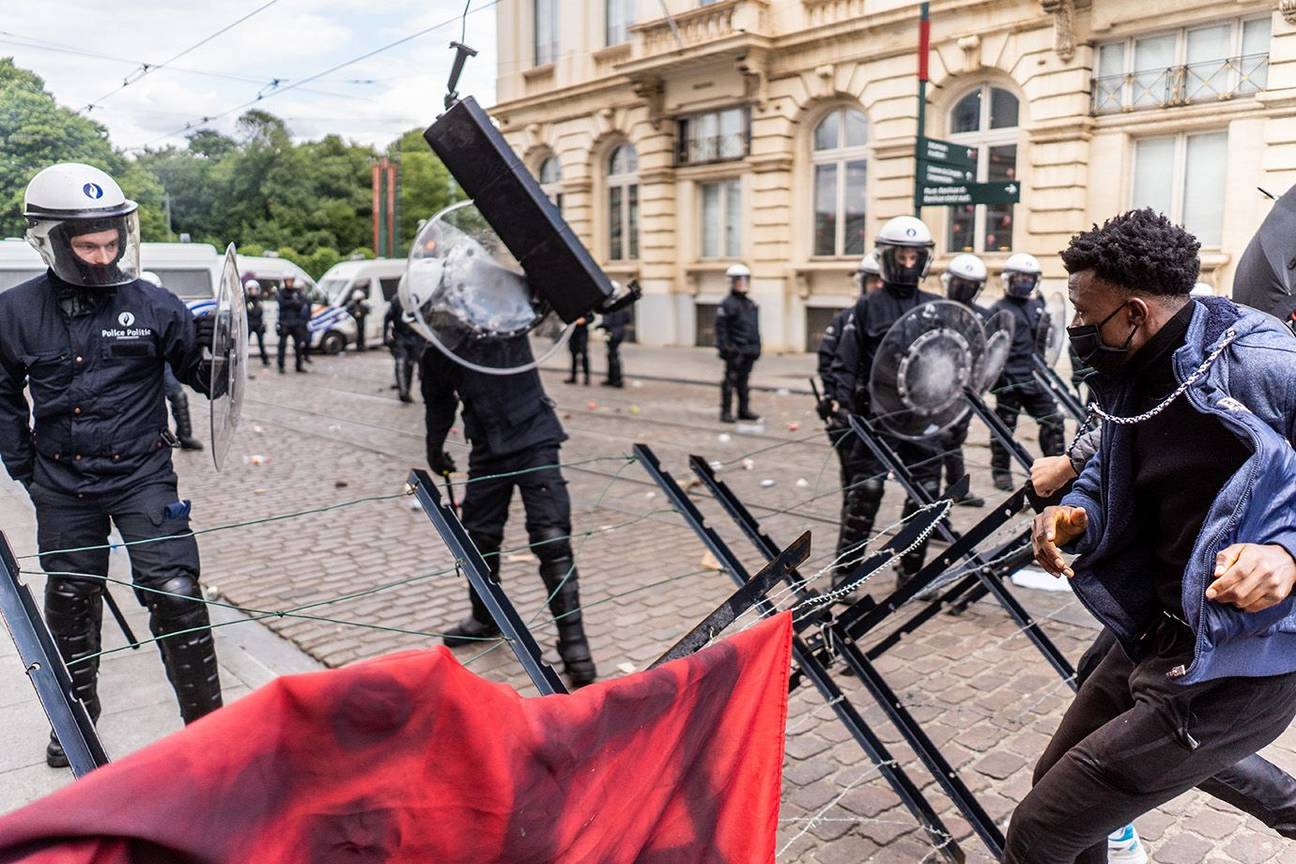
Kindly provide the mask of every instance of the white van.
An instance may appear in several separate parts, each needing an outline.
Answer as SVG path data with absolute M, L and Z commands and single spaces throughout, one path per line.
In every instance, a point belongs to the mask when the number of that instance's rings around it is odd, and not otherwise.
M 351 260 L 340 262 L 328 270 L 320 280 L 320 286 L 330 304 L 344 308 L 350 301 L 355 290 L 359 289 L 365 292 L 370 309 L 366 324 L 366 342 L 371 345 L 379 344 L 382 336 L 383 322 L 390 302 L 396 295 L 400 279 L 406 270 L 406 259 L 380 258 L 364 260 Z
M 141 243 L 141 268 L 157 273 L 166 288 L 187 302 L 213 299 L 223 265 L 223 257 L 210 244 L 190 243 Z M 45 273 L 47 268 L 39 255 L 24 239 L 6 238 L 0 242 L 0 291 Z
M 267 344 L 278 344 L 274 329 L 277 319 L 278 309 L 276 299 L 278 290 L 286 276 L 292 276 L 297 286 L 305 289 L 312 305 L 312 315 L 308 328 L 312 349 L 329 354 L 337 354 L 356 339 L 356 321 L 338 305 L 334 305 L 311 277 L 301 268 L 287 259 L 273 256 L 255 256 L 237 255 L 237 261 L 242 279 L 255 278 L 261 287 L 263 302 L 264 320 L 267 332 Z

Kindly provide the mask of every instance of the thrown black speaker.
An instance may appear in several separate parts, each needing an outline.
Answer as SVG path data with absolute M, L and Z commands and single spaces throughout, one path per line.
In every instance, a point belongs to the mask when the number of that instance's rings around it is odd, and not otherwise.
M 615 292 L 612 284 L 480 106 L 471 96 L 451 105 L 424 133 L 425 139 L 525 271 L 528 282 L 566 324 L 603 307 Z

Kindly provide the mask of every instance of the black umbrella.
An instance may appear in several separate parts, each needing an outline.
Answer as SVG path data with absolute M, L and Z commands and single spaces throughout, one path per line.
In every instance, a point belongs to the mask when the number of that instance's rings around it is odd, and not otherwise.
M 1264 311 L 1284 321 L 1291 320 L 1296 309 L 1296 185 L 1277 200 L 1239 260 L 1234 279 L 1233 298 L 1236 302 Z

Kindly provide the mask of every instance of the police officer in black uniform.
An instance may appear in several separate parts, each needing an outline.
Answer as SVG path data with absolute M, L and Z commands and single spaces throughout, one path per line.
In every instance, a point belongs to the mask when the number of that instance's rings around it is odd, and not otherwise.
M 716 310 L 715 327 L 715 339 L 718 352 L 725 365 L 721 394 L 721 422 L 728 423 L 736 422 L 732 410 L 733 397 L 736 390 L 738 405 L 738 420 L 760 420 L 759 416 L 749 410 L 749 377 L 754 363 L 760 356 L 759 308 L 749 297 L 751 273 L 742 263 L 729 267 L 725 274 L 729 284 L 729 293 Z
M 573 384 L 577 383 L 578 377 L 578 368 L 583 371 L 583 381 L 585 386 L 590 386 L 589 333 L 589 321 L 582 316 L 572 324 L 571 332 L 568 342 L 568 347 L 571 358 L 571 373 L 564 383 Z
M 271 363 L 265 347 L 265 329 L 263 303 L 260 284 L 256 279 L 248 279 L 244 284 L 247 300 L 247 316 L 249 335 L 256 337 L 262 364 L 268 367 Z
M 853 306 L 838 311 L 824 332 L 817 353 L 817 370 L 824 389 L 815 409 L 825 423 L 829 440 L 839 460 L 842 490 L 850 490 L 855 480 L 849 472 L 856 464 L 850 457 L 852 433 L 843 413 L 834 398 L 837 388 L 832 366 L 842 332 L 853 310 Z M 870 252 L 861 261 L 853 280 L 862 297 L 881 289 L 882 279 L 875 255 Z M 850 539 L 844 537 L 849 516 L 844 495 L 838 548 L 847 548 Z
M 353 317 L 357 325 L 357 335 L 355 348 L 356 352 L 364 352 L 366 348 L 365 338 L 367 322 L 367 317 L 371 309 L 370 305 L 366 302 L 369 283 L 365 281 L 358 284 L 352 293 L 349 301 L 344 310 Z
M 408 320 L 399 296 L 392 297 L 384 318 L 383 335 L 384 341 L 389 343 L 394 360 L 396 388 L 401 401 L 405 403 L 414 402 L 411 392 L 414 369 L 425 349 L 427 342 L 413 329 Z
M 983 261 L 976 255 L 965 253 L 954 257 L 941 277 L 947 299 L 964 306 L 973 312 L 984 324 L 991 316 L 990 310 L 974 302 L 983 289 L 988 277 L 988 271 Z M 966 474 L 963 447 L 966 442 L 972 417 L 970 412 L 941 435 L 940 442 L 947 488 L 962 479 Z M 969 491 L 955 503 L 963 506 L 980 508 L 985 505 L 985 500 Z
M 279 374 L 284 374 L 287 344 L 290 337 L 293 342 L 293 349 L 296 373 L 305 373 L 304 363 L 308 361 L 307 353 L 309 346 L 308 324 L 311 316 L 311 306 L 305 291 L 296 287 L 292 277 L 286 277 L 279 290 L 278 303 L 279 318 L 276 324 L 276 332 L 279 337 L 277 356 Z
M 903 315 L 919 305 L 940 298 L 919 288 L 932 260 L 934 243 L 928 227 L 915 217 L 901 216 L 887 222 L 877 236 L 875 253 L 883 280 L 882 289 L 859 298 L 843 329 L 831 368 L 836 403 L 842 409 L 867 417 L 871 416 L 869 385 L 874 355 L 889 329 Z M 853 437 L 850 441 L 850 485 L 844 492 L 843 518 L 837 553 L 842 560 L 834 575 L 834 584 L 839 584 L 862 554 L 856 551 L 870 536 L 883 495 L 886 470 L 863 441 Z M 916 482 L 933 497 L 939 494 L 941 467 L 937 441 L 912 441 L 883 434 L 883 438 L 910 469 Z M 900 583 L 912 577 L 921 568 L 925 555 L 925 541 L 900 560 Z M 918 509 L 913 500 L 906 500 L 903 512 L 906 517 Z
M 603 315 L 597 329 L 605 330 L 607 353 L 607 379 L 601 385 L 619 388 L 624 388 L 623 372 L 620 356 L 620 347 L 625 338 L 627 329 L 632 321 L 632 311 L 628 308 L 611 311 Z M 620 284 L 613 281 L 614 293 L 620 294 Z
M 1036 294 L 1042 271 L 1037 259 L 1026 253 L 1018 253 L 1011 256 L 1005 264 L 1002 275 L 1005 296 L 990 308 L 992 313 L 1005 309 L 1015 316 L 1014 336 L 1008 359 L 1001 377 L 994 387 L 997 414 L 1009 430 L 1015 430 L 1020 411 L 1024 408 L 1039 424 L 1041 452 L 1046 456 L 1062 455 L 1065 443 L 1064 425 L 1058 406 L 1050 391 L 1033 376 L 1033 357 L 1050 322 L 1044 303 Z M 991 444 L 992 477 L 996 488 L 1007 492 L 1014 488 L 1010 455 L 1004 446 L 992 437 Z
M 559 449 L 566 436 L 535 368 L 503 376 L 474 371 L 448 358 L 442 351 L 432 348 L 424 352 L 420 364 L 422 394 L 425 402 L 428 464 L 436 474 L 453 473 L 457 468 L 443 446 L 461 403 L 465 435 L 471 444 L 466 491 L 461 503 L 462 521 L 474 543 L 485 558 L 493 579 L 500 579 L 500 551 L 514 487 L 519 489 L 526 515 L 525 525 L 558 630 L 557 649 L 573 687 L 583 686 L 595 680 L 596 670 L 583 628 L 578 575 L 569 538 L 571 533 L 570 498 L 559 465 Z M 526 336 L 503 340 L 478 340 L 472 359 L 482 365 L 511 368 L 534 362 Z M 500 633 L 478 595 L 470 588 L 471 614 L 445 635 L 444 644 L 453 647 L 477 644 Z
M 190 531 L 189 502 L 178 497 L 163 390 L 164 366 L 169 363 L 181 381 L 205 393 L 211 364 L 202 357 L 212 344 L 212 316 L 196 320 L 178 297 L 139 279 L 138 209 L 107 174 L 86 164 L 64 163 L 43 170 L 29 183 L 25 198 L 28 238 L 50 268 L 46 273 L 0 294 L 0 454 L 10 475 L 26 487 L 35 505 L 41 562 L 46 573 L 45 618 L 71 676 L 75 695 L 98 717 L 97 673 L 104 581 L 109 565 L 108 533 L 114 524 L 126 541 L 138 598 L 150 611 L 150 628 L 155 637 L 184 633 L 158 642 L 167 675 L 176 693 L 184 722 L 192 722 L 222 705 L 218 669 L 206 606 L 201 601 L 198 546 Z M 52 735 L 45 758 L 52 767 L 68 765 L 62 749 Z M 30 410 L 23 387 L 31 388 Z

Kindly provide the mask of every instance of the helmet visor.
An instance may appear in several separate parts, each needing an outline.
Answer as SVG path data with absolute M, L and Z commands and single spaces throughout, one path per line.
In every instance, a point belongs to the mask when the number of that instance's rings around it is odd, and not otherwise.
M 27 233 L 28 242 L 37 250 L 56 276 L 70 284 L 85 287 L 108 287 L 127 284 L 136 280 L 140 273 L 140 242 L 137 210 L 126 214 L 94 219 L 57 219 L 33 218 Z
M 885 244 L 879 244 L 876 253 L 883 280 L 891 285 L 918 286 L 926 275 L 932 258 L 932 249 L 924 246 L 905 246 Z
M 1040 278 L 1039 274 L 1016 272 L 1005 272 L 1004 277 L 1006 292 L 1009 296 L 1020 298 L 1028 298 L 1033 294 L 1039 283 Z
M 947 296 L 951 300 L 965 304 L 971 304 L 982 290 L 983 283 L 958 276 L 950 275 L 947 287 Z

